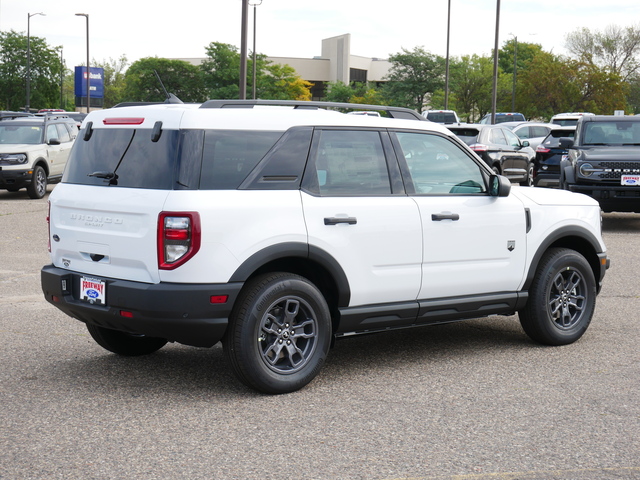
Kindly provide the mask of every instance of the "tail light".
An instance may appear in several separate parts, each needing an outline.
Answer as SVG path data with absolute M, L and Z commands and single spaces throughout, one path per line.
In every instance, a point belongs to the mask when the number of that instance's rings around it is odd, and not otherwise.
M 544 145 L 540 145 L 536 148 L 536 152 L 542 153 L 546 153 L 550 152 L 550 149 L 543 146 Z
M 165 270 L 172 270 L 185 263 L 195 255 L 199 250 L 201 242 L 201 235 L 200 218 L 198 212 L 161 212 L 158 221 L 158 237 L 157 241 L 158 261 L 159 268 Z
M 487 145 L 476 143 L 476 144 L 469 145 L 471 149 L 476 152 L 487 152 L 489 149 Z

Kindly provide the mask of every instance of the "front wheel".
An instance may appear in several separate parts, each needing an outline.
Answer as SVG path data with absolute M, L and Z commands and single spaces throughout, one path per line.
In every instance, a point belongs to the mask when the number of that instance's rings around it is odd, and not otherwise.
M 331 322 L 329 309 L 323 295 L 311 282 L 301 276 L 285 273 L 274 273 L 258 277 L 247 284 L 233 311 L 224 341 L 224 353 L 237 377 L 246 385 L 261 392 L 275 394 L 293 392 L 307 385 L 319 372 L 327 356 L 331 341 Z
M 94 341 L 107 350 L 122 356 L 138 356 L 150 354 L 160 349 L 167 343 L 166 339 L 141 335 L 137 335 L 105 328 L 90 324 L 87 324 L 87 328 Z
M 520 183 L 521 186 L 533 186 L 534 162 L 529 162 L 527 172 L 527 178 L 521 182 Z
M 575 342 L 585 333 L 591 321 L 595 308 L 596 286 L 593 272 L 585 258 L 576 251 L 565 248 L 554 248 L 546 252 L 541 261 L 530 289 L 527 305 L 519 314 L 521 325 L 528 336 L 535 341 L 548 345 L 565 345 Z
M 27 190 L 28 194 L 31 199 L 39 199 L 45 196 L 47 185 L 47 176 L 45 170 L 39 165 L 34 168 L 31 183 L 28 185 Z

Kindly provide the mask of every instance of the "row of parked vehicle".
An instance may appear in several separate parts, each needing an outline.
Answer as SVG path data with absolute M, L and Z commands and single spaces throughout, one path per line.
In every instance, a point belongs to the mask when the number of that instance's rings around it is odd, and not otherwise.
M 497 173 L 505 176 L 515 183 L 545 187 L 559 187 L 560 161 L 567 156 L 567 149 L 560 146 L 560 138 L 574 138 L 575 128 L 579 118 L 594 114 L 585 112 L 573 112 L 557 114 L 548 123 L 536 122 L 528 122 L 522 113 L 512 112 L 504 112 L 496 113 L 493 125 L 490 113 L 486 115 L 476 124 L 462 123 L 454 110 L 429 110 L 422 113 L 427 120 L 445 125 L 474 151 Z

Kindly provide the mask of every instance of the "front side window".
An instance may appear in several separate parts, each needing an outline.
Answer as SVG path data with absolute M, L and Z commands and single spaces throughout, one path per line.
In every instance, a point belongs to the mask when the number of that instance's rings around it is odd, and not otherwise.
M 382 195 L 391 193 L 390 180 L 383 147 L 379 132 L 375 131 L 335 130 L 318 130 L 315 135 L 319 135 L 314 162 L 317 179 L 317 187 L 319 195 Z
M 402 149 L 416 193 L 441 195 L 452 194 L 486 193 L 484 178 L 479 165 L 457 145 L 447 138 L 437 135 L 421 133 L 397 132 L 396 137 Z
M 521 145 L 520 141 L 517 135 L 516 135 L 512 132 L 508 130 L 504 130 L 503 132 L 509 145 L 513 147 L 520 147 Z

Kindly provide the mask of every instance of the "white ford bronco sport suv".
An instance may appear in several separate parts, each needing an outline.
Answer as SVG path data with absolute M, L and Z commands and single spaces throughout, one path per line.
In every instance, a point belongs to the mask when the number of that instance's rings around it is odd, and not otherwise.
M 21 114 L 13 116 L 6 115 L 0 118 L 0 188 L 14 192 L 26 187 L 29 196 L 33 199 L 40 199 L 46 194 L 47 184 L 56 182 L 60 180 L 75 139 L 78 133 L 77 123 L 65 114 L 49 113 L 42 116 L 25 115 Z
M 91 336 L 104 348 L 119 355 L 147 355 L 172 342 L 208 348 L 221 341 L 230 366 L 243 383 L 265 393 L 286 393 L 302 388 L 319 373 L 334 339 L 341 336 L 442 323 L 469 318 L 518 313 L 524 331 L 537 342 L 554 346 L 574 342 L 583 335 L 591 321 L 599 288 L 609 263 L 601 235 L 601 211 L 596 201 L 586 196 L 557 190 L 516 187 L 497 175 L 449 130 L 408 109 L 314 102 L 236 101 L 211 100 L 201 105 L 130 106 L 92 112 L 85 120 L 61 182 L 50 195 L 50 247 L 52 264 L 42 268 L 41 277 L 45 299 L 67 314 L 85 323 Z M 381 116 L 349 115 L 320 107 L 379 109 Z

